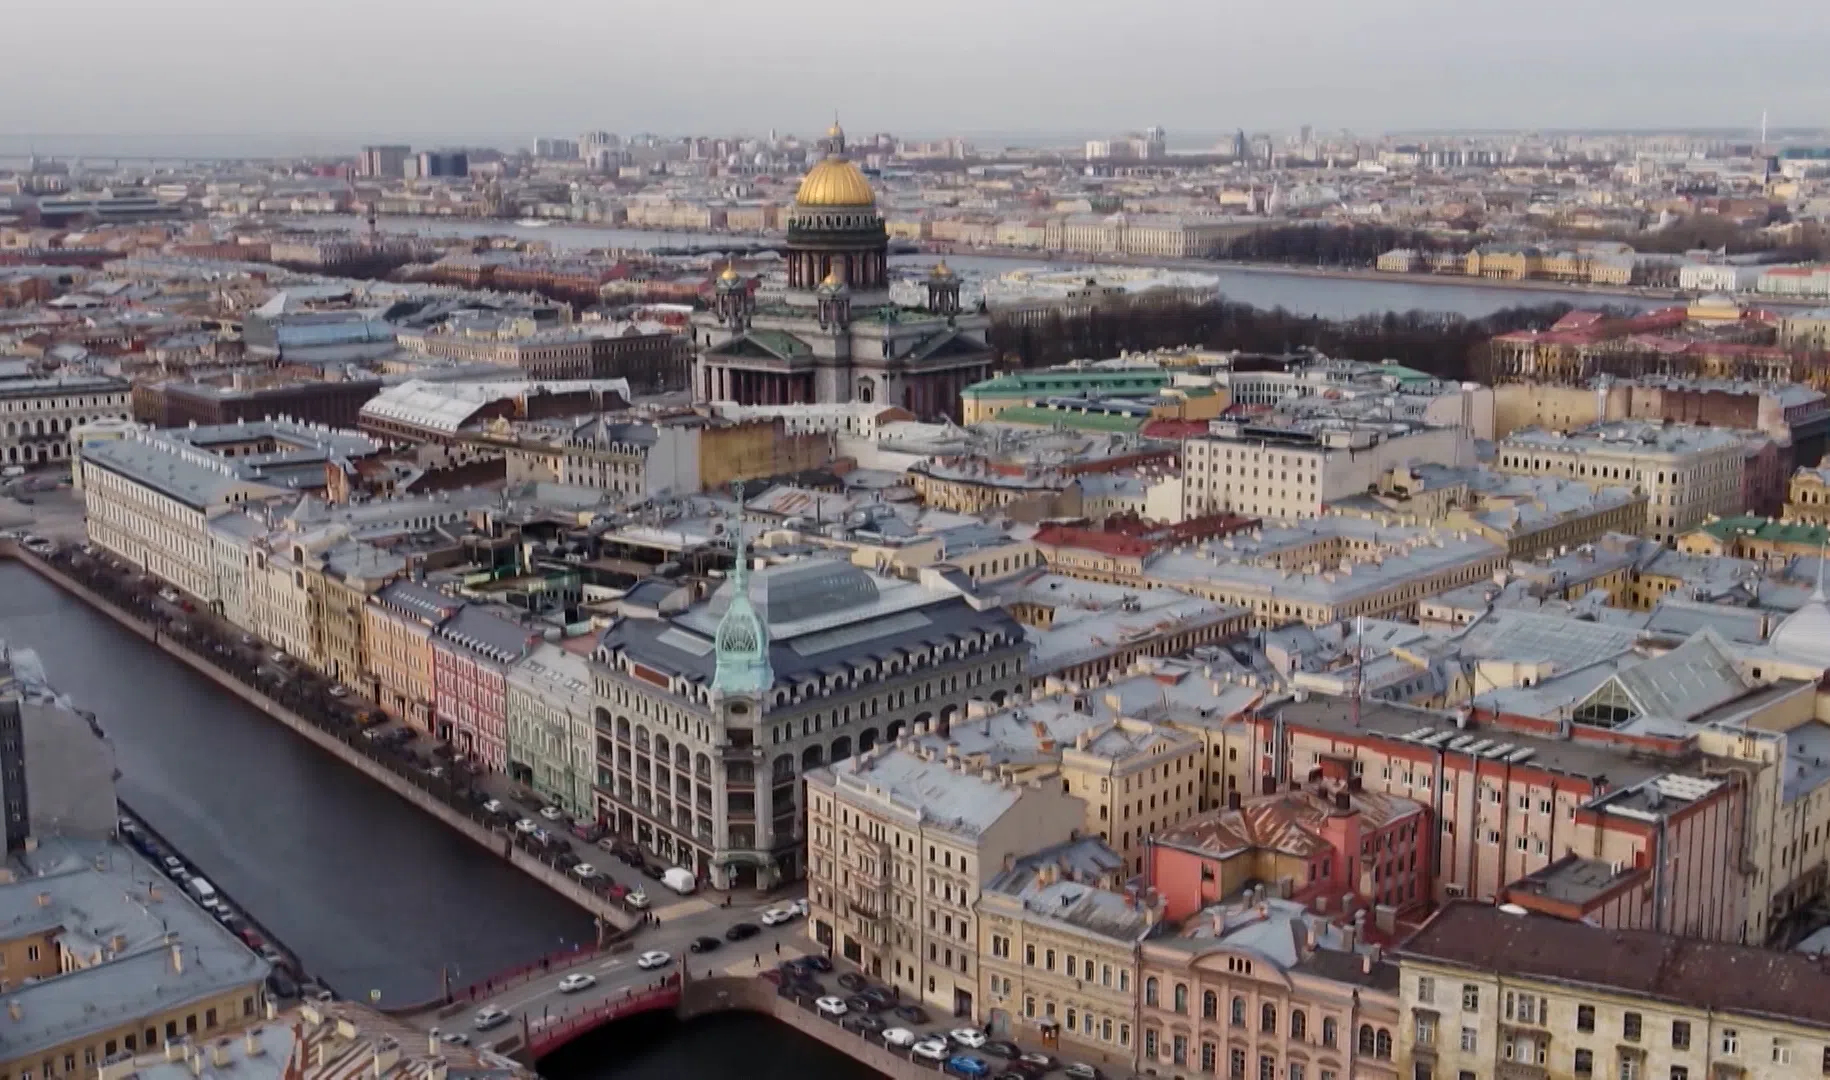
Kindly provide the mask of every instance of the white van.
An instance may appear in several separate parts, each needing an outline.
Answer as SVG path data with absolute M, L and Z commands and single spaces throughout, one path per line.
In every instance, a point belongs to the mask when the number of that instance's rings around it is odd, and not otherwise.
M 200 904 L 207 908 L 213 908 L 219 901 L 218 894 L 211 883 L 200 876 L 194 876 L 186 883 L 185 887 Z
M 664 871 L 661 877 L 662 884 L 682 895 L 688 895 L 694 892 L 696 887 L 696 880 L 693 874 L 684 868 L 674 867 Z

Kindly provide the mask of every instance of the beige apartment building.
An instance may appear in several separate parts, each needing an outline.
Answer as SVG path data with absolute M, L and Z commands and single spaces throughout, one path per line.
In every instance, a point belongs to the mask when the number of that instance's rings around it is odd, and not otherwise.
M 1226 512 L 1272 519 L 1319 518 L 1328 503 L 1367 491 L 1390 469 L 1426 462 L 1453 465 L 1473 465 L 1473 446 L 1465 430 L 1449 427 L 1431 427 L 1406 422 L 1370 423 L 1329 419 L 1305 421 L 1276 427 L 1229 421 L 1212 422 L 1209 435 L 1185 442 L 1183 506 L 1184 519 Z
M 1020 785 L 989 770 L 976 772 L 930 747 L 917 750 L 905 742 L 881 747 L 806 773 L 809 923 L 814 939 L 911 999 L 961 1015 L 978 1015 L 980 933 L 975 910 L 985 885 L 1005 869 L 1006 860 L 1069 840 L 1086 816 L 1083 802 L 1038 779 Z
M 431 730 L 435 698 L 431 637 L 438 627 L 457 614 L 463 603 L 412 581 L 397 580 L 378 591 L 364 609 L 363 645 L 365 652 L 364 668 L 373 685 L 365 690 L 387 715 L 423 730 Z
M 1742 439 L 1733 432 L 1703 427 L 1629 421 L 1599 425 L 1567 433 L 1533 429 L 1518 430 L 1497 444 L 1493 464 L 1498 470 L 1526 475 L 1559 476 L 1581 480 L 1632 484 L 1648 495 L 1646 535 L 1657 541 L 1671 540 L 1703 523 L 1710 515 L 1729 516 L 1743 512 L 1745 462 Z
M 1623 931 L 1483 904 L 1457 901 L 1441 911 L 1395 953 L 1401 971 L 1402 1075 L 1413 1080 L 1458 1080 L 1465 1077 L 1527 1078 L 1570 1077 L 1579 1080 L 1801 1080 L 1822 1077 L 1830 1068 L 1830 976 L 1816 957 L 1640 931 Z
M 1017 859 L 987 884 L 977 905 L 980 973 L 980 1020 L 999 1036 L 1056 1043 L 1075 1056 L 1129 1065 L 1135 1058 L 1135 1031 L 1137 948 L 1158 922 L 1160 909 L 1124 886 L 1129 873 L 1125 860 L 1100 841 L 1085 836 Z
M 209 461 L 147 434 L 89 446 L 82 457 L 82 482 L 87 534 L 92 542 L 210 605 L 217 601 L 216 554 L 208 526 L 211 519 L 242 503 L 281 494 L 279 489 L 245 480 L 214 467 Z
M 1082 731 L 1072 745 L 1061 748 L 1060 770 L 1063 789 L 1086 803 L 1084 830 L 1105 840 L 1121 855 L 1131 873 L 1143 873 L 1147 837 L 1191 818 L 1201 810 L 1203 791 L 1203 741 L 1171 726 L 1121 716 L 1108 724 Z

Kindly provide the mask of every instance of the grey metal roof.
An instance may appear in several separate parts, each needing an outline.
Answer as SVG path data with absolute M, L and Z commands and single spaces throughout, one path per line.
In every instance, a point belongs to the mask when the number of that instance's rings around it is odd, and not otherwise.
M 0 935 L 8 939 L 43 930 L 57 930 L 60 945 L 96 963 L 11 989 L 0 997 L 17 1007 L 18 1019 L 0 1014 L 0 1060 L 12 1060 L 123 1026 L 188 1003 L 259 984 L 272 969 L 135 853 L 119 845 L 59 840 L 20 859 L 28 863 L 18 881 L 0 884 Z

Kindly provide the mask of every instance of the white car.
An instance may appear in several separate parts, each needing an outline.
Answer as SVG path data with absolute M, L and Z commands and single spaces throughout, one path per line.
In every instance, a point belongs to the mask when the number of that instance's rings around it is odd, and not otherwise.
M 473 1022 L 473 1026 L 480 1031 L 488 1030 L 506 1023 L 509 1019 L 509 1015 L 506 1011 L 490 1004 L 476 1013 Z
M 562 978 L 558 984 L 558 990 L 562 993 L 574 993 L 587 989 L 596 985 L 596 977 L 587 973 L 573 973 Z
M 983 1031 L 971 1028 L 961 1028 L 948 1032 L 948 1038 L 958 1045 L 966 1048 L 975 1049 L 983 1047 L 988 1040 Z
M 805 917 L 809 914 L 810 907 L 808 899 L 804 897 L 794 901 L 787 906 L 796 916 Z
M 760 917 L 761 923 L 765 926 L 775 926 L 785 924 L 796 918 L 797 914 L 790 908 L 778 907 L 765 910 Z
M 516 820 L 515 827 L 516 831 L 525 835 L 531 835 L 539 831 L 539 825 L 530 819 L 524 818 Z
M 842 1017 L 849 1012 L 849 1007 L 843 999 L 833 996 L 825 996 L 817 999 L 815 1003 L 817 1009 L 822 1015 L 830 1017 Z
M 331 697 L 336 699 L 340 699 L 346 696 L 349 692 L 346 687 L 340 685 L 331 687 L 328 692 Z
M 639 970 L 652 970 L 666 966 L 672 962 L 671 954 L 665 951 L 655 950 L 642 953 L 638 958 L 637 963 Z
M 572 868 L 571 873 L 582 880 L 589 880 L 597 876 L 597 872 L 594 866 L 588 863 L 579 863 Z
M 624 898 L 625 903 L 630 907 L 639 910 L 645 910 L 649 905 L 649 898 L 643 889 L 637 888 L 630 891 Z
M 177 856 L 169 855 L 162 860 L 164 866 L 168 872 L 176 872 L 184 869 L 184 863 Z
M 558 807 L 549 805 L 541 808 L 539 812 L 540 817 L 550 822 L 556 822 L 562 819 L 563 813 Z
M 179 594 L 174 590 L 170 588 L 166 588 L 159 591 L 159 598 L 169 604 L 174 604 L 179 602 L 180 598 Z M 30 541 L 28 541 L 28 546 L 30 545 Z
M 889 1045 L 904 1048 L 913 1046 L 917 1040 L 913 1032 L 905 1028 L 895 1027 L 884 1029 L 881 1033 L 882 1040 Z
M 490 814 L 496 814 L 503 811 L 504 805 L 500 800 L 492 798 L 485 802 L 482 807 L 484 811 Z
M 460 1032 L 449 1032 L 439 1036 L 441 1042 L 447 1045 L 460 1046 L 460 1047 L 469 1045 L 470 1040 L 467 1034 Z
M 954 1054 L 945 1040 L 937 1038 L 930 1038 L 915 1042 L 910 1049 L 915 1056 L 934 1061 L 944 1061 Z

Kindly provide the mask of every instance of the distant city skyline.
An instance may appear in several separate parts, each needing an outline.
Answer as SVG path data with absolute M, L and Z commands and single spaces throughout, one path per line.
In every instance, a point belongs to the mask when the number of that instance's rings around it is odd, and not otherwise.
M 0 150 L 96 154 L 143 141 L 250 142 L 246 154 L 332 152 L 333 145 L 377 138 L 501 145 L 587 130 L 725 133 L 816 132 L 836 108 L 855 130 L 986 138 L 1088 137 L 1162 124 L 1179 147 L 1191 132 L 1315 128 L 1320 131 L 1756 128 L 1763 108 L 1777 131 L 1830 118 L 1830 84 L 1806 76 L 1830 47 L 1830 10 L 1748 0 L 1727 21 L 1701 0 L 1621 0 L 1605 5 L 1543 0 L 1525 20 L 1491 0 L 1409 0 L 1401 6 L 1298 0 L 1275 6 L 1135 0 L 1119 13 L 1078 0 L 989 4 L 935 0 L 918 7 L 833 7 L 805 0 L 713 4 L 703 18 L 651 0 L 605 6 L 562 0 L 508 18 L 484 0 L 393 0 L 383 5 L 331 0 L 283 21 L 216 0 L 150 7 L 124 0 L 66 0 L 59 13 L 80 28 L 80 63 L 65 49 L 20 49 L 0 79 Z

